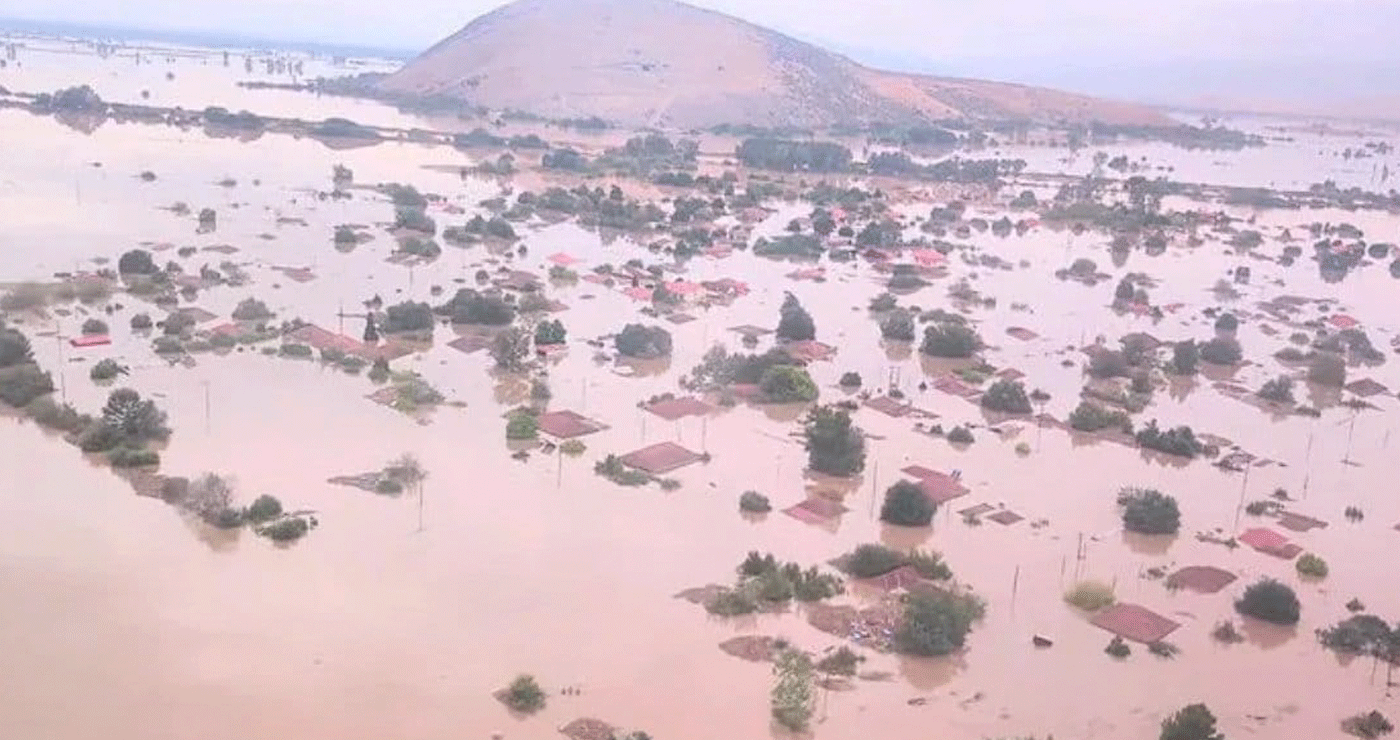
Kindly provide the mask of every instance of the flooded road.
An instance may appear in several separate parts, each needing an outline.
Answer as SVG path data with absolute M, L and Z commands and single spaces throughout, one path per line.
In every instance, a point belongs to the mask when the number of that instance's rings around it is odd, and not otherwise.
M 1400 618 L 1393 563 L 1400 520 L 1393 392 L 1370 400 L 1379 408 L 1355 413 L 1333 404 L 1320 417 L 1274 416 L 1223 395 L 1206 376 L 1157 390 L 1137 421 L 1188 423 L 1280 465 L 1223 473 L 1206 460 L 1175 462 L 1021 420 L 995 435 L 979 407 L 930 387 L 945 365 L 881 342 L 867 305 L 883 289 L 867 263 L 826 263 L 826 282 L 784 277 L 800 266 L 741 253 L 686 264 L 684 278 L 737 277 L 753 287 L 731 306 L 690 310 L 697 320 L 666 326 L 675 337 L 675 354 L 659 371 L 627 376 L 582 341 L 649 319 L 621 292 L 587 282 L 552 286 L 571 349 L 549 369 L 553 410 L 570 409 L 609 425 L 579 458 L 537 452 L 521 463 L 503 440 L 506 410 L 528 398 L 528 383 L 493 373 L 487 353 L 460 354 L 443 326 L 429 349 L 394 363 L 420 373 L 456 404 L 434 410 L 427 425 L 365 399 L 375 388 L 364 378 L 251 350 L 198 355 L 192 367 L 170 366 L 126 326 L 133 311 L 159 311 L 126 294 L 114 298 L 113 346 L 76 352 L 59 340 L 77 334 L 86 309 L 13 318 L 75 407 L 97 410 L 109 392 L 86 378 L 91 361 L 114 356 L 133 367 L 128 384 L 156 397 L 176 433 L 162 454 L 162 471 L 187 476 L 216 471 L 233 479 L 243 502 L 265 493 L 316 513 L 319 525 L 304 541 L 281 548 L 249 532 L 218 532 L 156 500 L 138 497 L 118 476 L 27 421 L 0 419 L 0 513 L 12 530 L 0 540 L 0 650 L 12 690 L 0 692 L 0 723 L 18 737 L 66 739 L 553 737 L 553 728 L 584 715 L 643 730 L 659 738 L 753 737 L 769 731 L 768 666 L 736 660 L 715 648 L 734 634 L 781 635 L 818 652 L 841 641 L 809 626 L 800 612 L 721 621 L 673 595 L 689 587 L 726 582 L 750 549 L 806 564 L 822 563 L 866 541 L 936 549 L 990 605 L 963 655 L 934 660 L 871 654 L 863 670 L 891 676 L 832 694 L 814 734 L 835 739 L 935 732 L 952 739 L 1054 734 L 1058 738 L 1152 737 L 1164 713 L 1206 700 L 1230 737 L 1297 738 L 1334 736 L 1339 718 L 1375 707 L 1394 714 L 1383 670 L 1323 651 L 1312 632 L 1347 615 L 1344 603 L 1357 596 L 1377 615 Z M 316 141 L 267 135 L 253 144 L 148 126 L 108 124 L 85 135 L 18 111 L 0 111 L 0 125 L 24 145 L 0 165 L 0 282 L 45 281 L 146 243 L 160 263 L 238 262 L 251 274 L 249 287 L 204 290 L 194 303 L 224 319 L 242 298 L 257 296 L 283 319 L 299 317 L 338 331 L 344 314 L 374 295 L 440 303 L 479 269 L 513 265 L 538 272 L 562 251 L 582 260 L 578 269 L 659 257 L 573 224 L 533 224 L 509 263 L 478 245 L 414 268 L 386 263 L 394 241 L 383 229 L 348 254 L 333 248 L 339 224 L 386 224 L 391 204 L 367 188 L 342 201 L 318 201 L 335 163 L 354 169 L 357 183 L 406 182 L 447 199 L 433 206 L 440 227 L 464 222 L 501 183 L 457 176 L 474 155 L 411 144 L 333 151 Z M 1114 264 L 1104 236 L 1038 228 L 1005 239 L 982 233 L 959 241 L 1017 267 L 1007 271 L 967 264 L 955 253 L 947 274 L 900 303 L 956 309 L 947 291 L 959 279 L 998 301 L 967 312 L 991 347 L 984 356 L 1052 397 L 1043 410 L 1063 420 L 1079 403 L 1084 356 L 1072 347 L 1146 330 L 1167 341 L 1211 337 L 1213 320 L 1200 314 L 1228 269 L 1253 265 L 1254 280 L 1231 305 L 1243 314 L 1240 340 L 1253 363 L 1233 378 L 1251 389 L 1283 371 L 1270 355 L 1287 343 L 1288 327 L 1256 315 L 1256 303 L 1285 292 L 1329 301 L 1325 314 L 1348 312 L 1386 349 L 1398 329 L 1395 284 L 1382 264 L 1329 284 L 1306 259 L 1288 268 L 1231 254 L 1218 238 Z M 857 411 L 857 422 L 872 436 L 866 473 L 842 486 L 805 476 L 806 454 L 792 435 L 803 409 L 741 406 L 671 423 L 641 411 L 637 402 L 667 391 L 718 341 L 738 350 L 737 325 L 773 326 L 789 289 L 813 312 L 820 340 L 838 347 L 835 359 L 810 368 L 826 402 L 845 397 L 836 386 L 842 372 L 859 371 L 868 389 L 885 389 L 893 369 L 910 401 L 946 427 L 971 422 L 978 442 L 965 450 L 912 430 L 910 420 Z M 1127 662 L 1103 654 L 1108 635 L 1063 602 L 1060 595 L 1082 577 L 1114 584 L 1119 600 L 1140 603 L 1183 624 L 1171 638 L 1182 654 L 1166 661 L 1137 646 Z M 1198 531 L 1227 535 L 1274 525 L 1239 512 L 1281 487 L 1329 527 L 1290 537 L 1327 558 L 1333 573 L 1322 583 L 1302 583 L 1292 563 L 1196 540 Z M 884 489 L 910 464 L 961 471 L 971 494 L 943 507 L 929 530 L 900 530 L 877 521 Z M 623 489 L 594 474 L 593 462 L 663 440 L 711 454 L 714 460 L 673 472 L 680 490 Z M 1151 486 L 1178 497 L 1183 531 L 1167 542 L 1123 534 L 1114 496 L 1122 485 Z M 1110 311 L 1115 279 L 1089 287 L 1053 275 L 1082 256 L 1116 277 L 1138 270 L 1159 284 L 1149 289 L 1153 305 L 1184 304 L 1158 320 Z M 1286 632 L 1235 615 L 1232 603 L 1244 585 L 1269 574 L 1298 588 L 1303 622 Z M 327 484 L 335 476 L 375 470 L 405 452 L 428 471 L 421 501 Z M 1399 220 L 1386 213 L 1264 212 L 1260 253 L 1278 254 L 1281 229 L 1315 221 L 1352 221 L 1374 240 L 1395 240 Z M 836 488 L 849 510 L 832 527 L 806 525 L 777 511 L 753 522 L 738 515 L 741 491 L 762 491 L 778 510 Z M 1216 595 L 1170 592 L 1147 569 L 1216 564 L 1240 580 Z M 551 694 L 549 708 L 528 720 L 513 719 L 490 694 L 521 672 L 535 673 Z M 1007 507 L 1026 518 L 1012 525 L 967 525 L 957 510 L 983 503 Z M 217 232 L 164 208 L 177 200 L 219 211 Z M 1218 621 L 1234 619 L 1248 640 L 1225 646 L 1210 635 Z M 774 235 L 806 206 L 783 206 L 758 232 Z M 239 252 L 177 258 L 177 247 L 234 245 Z M 1400 389 L 1400 369 L 1351 369 Z M 316 278 L 304 285 L 272 268 L 308 267 Z M 1028 326 L 1043 338 L 1021 343 L 1007 329 Z M 55 78 L 36 75 L 23 89 L 45 89 Z M 291 116 L 323 99 L 297 96 Z M 1351 525 L 1341 515 L 1359 505 L 1367 517 Z M 344 317 L 344 333 L 359 335 L 362 319 Z M 1036 650 L 1032 635 L 1048 635 L 1054 648 Z

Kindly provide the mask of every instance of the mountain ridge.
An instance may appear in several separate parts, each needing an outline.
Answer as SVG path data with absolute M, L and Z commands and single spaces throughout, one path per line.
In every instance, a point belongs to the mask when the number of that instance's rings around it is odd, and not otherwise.
M 622 124 L 668 128 L 701 128 L 722 124 L 816 127 L 844 124 L 924 122 L 945 119 L 1010 119 L 1131 125 L 1171 125 L 1171 121 L 1152 108 L 1025 85 L 885 71 L 867 67 L 844 56 L 732 16 L 670 0 L 520 0 L 481 15 L 379 83 L 379 91 L 393 95 L 456 99 L 490 108 L 527 112 L 551 118 L 597 117 Z

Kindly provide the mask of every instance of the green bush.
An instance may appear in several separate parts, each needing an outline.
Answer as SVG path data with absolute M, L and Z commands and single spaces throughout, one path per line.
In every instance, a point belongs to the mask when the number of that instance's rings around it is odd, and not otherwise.
M 130 369 L 112 359 L 109 358 L 98 361 L 90 370 L 90 378 L 94 381 L 107 381 L 128 373 Z
M 1336 387 L 1340 387 L 1345 384 L 1347 375 L 1346 364 L 1340 355 L 1327 352 L 1320 352 L 1312 359 L 1308 372 L 1308 378 L 1311 382 L 1321 385 Z
M 755 491 L 747 491 L 740 495 L 739 503 L 739 507 L 741 511 L 752 513 L 766 513 L 772 510 L 771 503 L 767 497 Z
M 938 506 L 923 491 L 918 484 L 907 481 L 899 481 L 890 487 L 886 492 L 880 516 L 881 521 L 892 525 L 918 527 L 928 526 Z
M 915 326 L 912 314 L 903 310 L 892 310 L 880 324 L 881 334 L 883 338 L 890 340 L 912 342 L 915 338 Z
M 237 305 L 232 313 L 232 318 L 239 321 L 264 321 L 274 318 L 274 313 L 270 311 L 264 302 L 253 298 L 248 298 L 243 300 Z
M 859 373 L 853 372 L 846 372 L 840 377 L 839 385 L 844 388 L 858 388 L 863 385 L 863 381 Z
M 635 487 L 645 485 L 652 479 L 648 474 L 628 467 L 615 455 L 609 454 L 602 460 L 596 463 L 594 469 L 596 474 L 600 475 L 619 485 L 630 487 Z
M 908 564 L 916 570 L 921 577 L 932 580 L 943 581 L 950 580 L 953 576 L 951 569 L 937 552 L 916 550 L 907 557 Z
M 989 410 L 1012 414 L 1027 414 L 1032 412 L 1031 404 L 1022 382 L 1004 379 L 993 383 L 981 397 L 981 405 Z
M 33 363 L 32 347 L 27 337 L 21 332 L 15 329 L 6 327 L 0 322 L 0 369 Z
M 1394 729 L 1393 724 L 1383 715 L 1378 711 L 1374 710 L 1368 713 L 1361 713 L 1348 718 L 1342 722 L 1343 731 L 1354 736 L 1370 740 L 1390 734 Z M 1393 273 L 1400 273 L 1400 270 L 1391 269 Z
M 1258 392 L 1258 396 L 1266 400 L 1282 404 L 1289 404 L 1294 402 L 1293 387 L 1293 380 L 1287 376 L 1280 376 L 1266 382 Z
M 97 420 L 89 424 L 79 435 L 77 441 L 79 448 L 86 453 L 103 453 L 113 450 L 125 441 L 125 435 L 118 429 L 101 420 Z
M 889 293 L 883 293 L 870 301 L 869 309 L 874 312 L 886 312 L 894 310 L 897 306 L 897 298 Z
M 83 324 L 80 331 L 85 335 L 104 335 L 109 333 L 109 328 L 106 322 L 96 318 L 89 318 Z
M 1070 426 L 1076 430 L 1086 432 L 1096 432 L 1110 427 L 1127 428 L 1131 423 L 1127 413 L 1115 410 L 1110 410 L 1088 401 L 1081 401 L 1069 418 Z
M 1216 718 L 1206 706 L 1198 703 L 1186 706 L 1162 722 L 1159 740 L 1224 740 L 1224 736 L 1216 730 Z
M 542 321 L 536 326 L 534 340 L 537 346 L 557 345 L 566 343 L 567 333 L 561 321 L 555 320 L 551 321 Z
M 1131 648 L 1124 639 L 1120 636 L 1115 635 L 1104 649 L 1105 653 L 1115 658 L 1127 658 L 1131 653 Z
M 506 432 L 507 439 L 515 441 L 533 440 L 538 437 L 538 419 L 536 415 L 526 412 L 521 411 L 511 414 L 508 420 Z
M 1172 497 L 1153 489 L 1123 488 L 1118 495 L 1117 502 L 1123 508 L 1122 519 L 1126 530 L 1143 534 L 1154 535 L 1175 534 L 1180 528 L 1180 516 L 1177 501 Z
M 1318 556 L 1309 553 L 1301 556 L 1297 561 L 1295 565 L 1297 571 L 1300 575 L 1313 578 L 1325 578 L 1329 573 L 1329 567 L 1325 560 Z
M 1164 431 L 1158 428 L 1157 423 L 1154 419 L 1145 427 L 1137 432 L 1135 439 L 1139 446 L 1168 454 L 1189 458 L 1193 458 L 1204 451 L 1204 445 L 1197 440 L 1192 429 L 1188 426 L 1180 426 L 1173 429 Z
M 139 249 L 135 249 L 122 254 L 118 261 L 118 272 L 123 275 L 152 275 L 160 271 L 149 252 Z
M 0 401 L 14 408 L 23 408 L 39 398 L 53 392 L 55 388 L 51 376 L 32 364 L 18 364 L 0 367 Z
M 765 400 L 772 403 L 801 403 L 816 401 L 820 391 L 804 367 L 781 365 L 769 368 L 760 379 L 759 386 Z
M 277 498 L 269 495 L 261 495 L 248 507 L 245 513 L 246 520 L 254 524 L 261 524 L 281 516 L 283 512 L 283 506 Z
M 872 578 L 886 574 L 908 563 L 908 558 L 900 552 L 879 544 L 865 544 L 856 547 L 846 559 L 845 566 L 846 572 L 856 578 Z
M 61 405 L 50 396 L 44 396 L 36 399 L 25 408 L 25 412 L 28 417 L 43 427 L 64 432 L 76 432 L 85 428 L 92 422 L 92 418 L 78 412 L 73 406 L 65 404 Z
M 1233 339 L 1217 337 L 1206 342 L 1200 346 L 1199 353 L 1200 359 L 1215 365 L 1228 366 L 1238 364 L 1242 359 L 1242 349 L 1238 341 Z
M 108 452 L 108 461 L 115 468 L 133 468 L 155 466 L 160 464 L 160 456 L 154 451 L 124 446 L 120 446 Z
M 919 350 L 924 354 L 933 357 L 954 358 L 970 358 L 984 347 L 982 340 L 975 330 L 963 323 L 951 322 L 942 322 L 935 325 L 926 327 L 923 341 Z
M 285 343 L 280 346 L 279 350 L 279 354 L 284 357 L 299 358 L 308 358 L 312 357 L 314 353 L 311 347 L 303 344 L 295 343 Z
M 949 654 L 962 648 L 971 627 L 985 615 L 985 605 L 976 596 L 940 591 L 923 591 L 907 596 L 903 615 L 894 635 L 895 647 L 899 652 L 918 656 L 940 656 Z
M 754 596 L 743 589 L 725 589 L 719 593 L 706 604 L 706 609 L 710 614 L 729 617 L 750 614 L 756 611 L 758 607 L 758 603 Z
M 1085 611 L 1096 611 L 1111 605 L 1115 602 L 1116 598 L 1111 586 L 1097 581 L 1084 581 L 1077 584 L 1063 596 L 1065 601 Z
M 1193 375 L 1197 372 L 1200 357 L 1199 348 L 1194 340 L 1190 340 L 1177 343 L 1173 347 L 1173 355 L 1168 367 L 1174 374 L 1186 376 Z
M 618 353 L 623 356 L 642 359 L 650 359 L 668 356 L 672 353 L 672 337 L 668 331 L 658 326 L 646 326 L 639 324 L 629 324 L 615 337 L 615 347 Z
M 472 289 L 464 288 L 458 290 L 452 299 L 437 309 L 438 314 L 449 316 L 454 324 L 474 324 L 496 326 L 502 326 L 512 323 L 517 309 L 498 295 L 488 294 Z M 489 274 L 483 270 L 477 273 L 478 282 L 489 280 Z
M 434 324 L 433 311 L 426 303 L 407 301 L 387 308 L 380 328 L 386 333 L 392 333 L 431 330 Z
M 975 438 L 967 427 L 960 425 L 950 430 L 947 435 L 948 441 L 955 444 L 974 444 Z
M 143 398 L 136 391 L 126 388 L 111 391 L 102 412 L 103 422 L 117 431 L 126 439 L 135 442 L 157 441 L 167 439 L 170 435 L 166 414 L 157 407 L 153 401 Z
M 1269 622 L 1286 626 L 1296 624 L 1300 617 L 1301 605 L 1292 589 L 1276 580 L 1265 578 L 1248 587 L 1242 596 L 1235 604 L 1236 610 L 1243 614 Z
M 289 542 L 297 540 L 306 535 L 310 528 L 306 519 L 302 517 L 291 517 L 278 520 L 258 530 L 260 534 L 276 542 Z

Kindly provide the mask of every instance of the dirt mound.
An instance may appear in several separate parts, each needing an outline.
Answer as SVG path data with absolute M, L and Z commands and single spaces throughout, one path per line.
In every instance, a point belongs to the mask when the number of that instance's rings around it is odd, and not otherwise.
M 1166 118 L 1145 107 L 1019 85 L 891 73 L 866 68 L 844 57 L 732 17 L 668 0 L 520 0 L 478 18 L 378 84 L 383 92 L 401 96 L 456 99 L 494 109 L 524 111 L 552 118 L 599 118 L 629 125 L 686 128 L 730 124 L 813 127 L 864 121 L 891 122 L 956 118 L 1026 118 L 1168 125 Z

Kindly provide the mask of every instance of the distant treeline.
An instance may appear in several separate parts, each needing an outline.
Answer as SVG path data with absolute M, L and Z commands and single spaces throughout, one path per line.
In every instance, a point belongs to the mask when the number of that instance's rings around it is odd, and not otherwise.
M 747 167 L 791 172 L 824 172 L 833 173 L 866 171 L 875 175 L 909 177 L 950 182 L 996 184 L 1003 178 L 1019 174 L 1027 164 L 1022 160 L 996 159 L 975 160 L 955 158 L 924 165 L 917 162 L 903 152 L 883 152 L 872 155 L 862 170 L 854 161 L 851 151 L 844 146 L 831 142 L 765 138 L 748 138 L 737 149 L 736 158 Z

